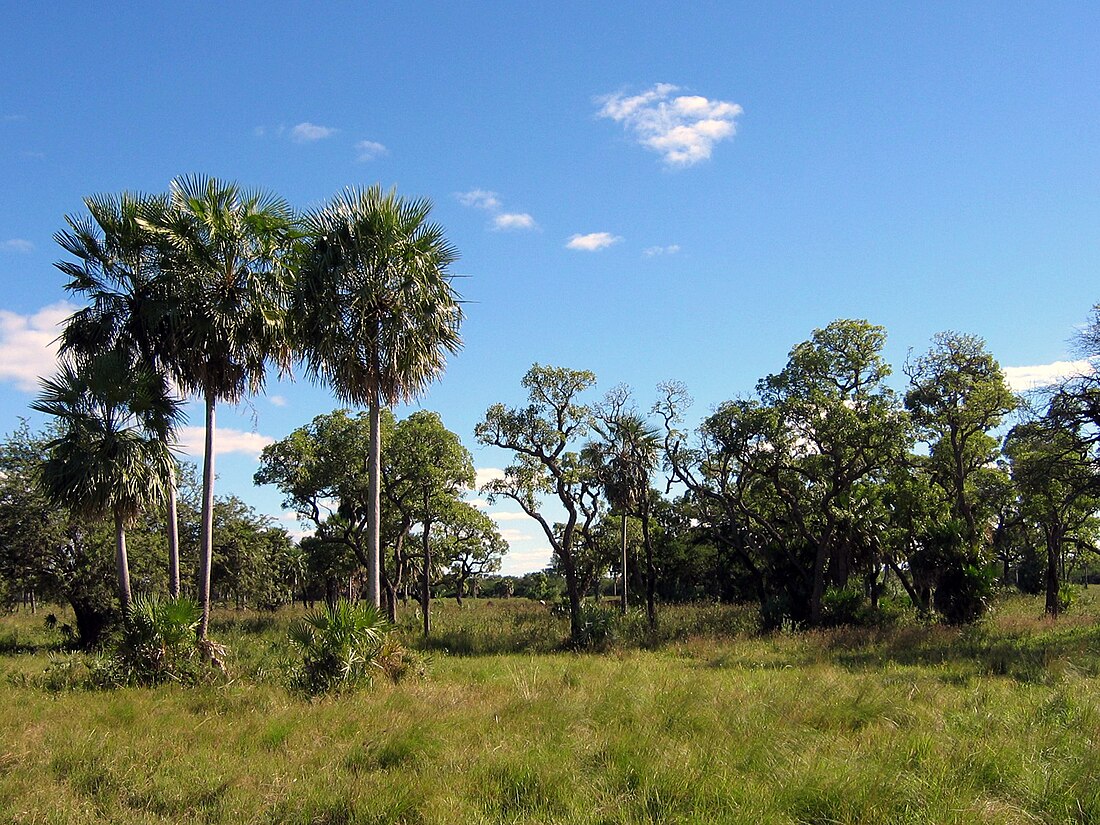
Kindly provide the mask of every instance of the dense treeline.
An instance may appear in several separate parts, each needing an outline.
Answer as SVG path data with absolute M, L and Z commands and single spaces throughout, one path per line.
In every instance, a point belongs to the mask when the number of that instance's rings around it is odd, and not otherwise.
M 959 624 L 981 617 L 996 581 L 1046 593 L 1046 610 L 1056 616 L 1065 606 L 1064 580 L 1093 553 L 1099 495 L 1100 381 L 1092 375 L 1067 380 L 1022 404 L 980 337 L 952 332 L 937 335 L 926 353 L 907 362 L 900 391 L 883 356 L 887 331 L 864 320 L 838 319 L 791 349 L 784 368 L 759 380 L 753 392 L 718 404 L 693 431 L 684 427 L 691 401 L 686 387 L 668 381 L 645 413 L 624 387 L 592 401 L 593 372 L 535 364 L 523 379 L 525 405 L 493 404 L 475 430 L 477 442 L 510 451 L 515 460 L 481 491 L 492 501 L 510 501 L 538 523 L 554 553 L 551 569 L 520 578 L 494 576 L 507 546 L 492 520 L 463 499 L 475 480 L 471 454 L 432 411 L 398 421 L 389 410 L 441 375 L 447 355 L 459 350 L 462 312 L 447 269 L 458 255 L 428 217 L 430 205 L 374 189 L 349 190 L 318 211 L 298 216 L 283 199 L 205 177 L 175 180 L 168 194 L 94 197 L 58 236 L 69 293 L 84 303 L 62 330 L 60 368 L 33 405 L 55 422 L 41 435 L 23 425 L 3 443 L 0 515 L 3 583 L 8 600 L 51 598 L 72 603 L 82 643 L 94 644 L 114 615 L 112 588 L 124 614 L 137 593 L 193 594 L 201 607 L 197 638 L 205 641 L 212 600 L 273 607 L 292 599 L 362 598 L 395 619 L 400 601 L 416 600 L 428 634 L 433 594 L 523 596 L 564 604 L 576 643 L 590 618 L 589 596 L 616 592 L 624 613 L 635 602 L 655 627 L 661 602 L 704 599 L 756 603 L 766 626 L 879 620 L 903 606 Z M 268 371 L 296 364 L 363 413 L 340 410 L 318 417 L 264 451 L 255 481 L 276 486 L 314 533 L 297 544 L 237 500 L 213 495 L 216 405 L 261 390 Z M 200 481 L 190 478 L 170 453 L 186 396 L 202 400 L 207 434 Z M 1080 341 L 1086 358 L 1100 357 L 1100 316 L 1094 315 Z

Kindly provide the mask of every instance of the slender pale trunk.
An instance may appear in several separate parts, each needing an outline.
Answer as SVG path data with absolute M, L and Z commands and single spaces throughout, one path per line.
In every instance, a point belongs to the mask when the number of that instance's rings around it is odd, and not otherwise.
M 122 607 L 124 614 L 129 608 L 132 600 L 131 593 L 124 520 L 122 516 L 116 513 L 115 517 L 116 535 L 116 564 L 119 592 Z
M 621 516 L 621 553 L 622 565 L 621 569 L 622 577 L 621 602 L 621 614 L 626 615 L 628 611 L 627 578 L 627 515 L 624 511 Z
M 425 638 L 429 635 L 431 630 L 430 611 L 430 576 L 431 564 L 430 541 L 430 531 L 432 523 L 431 519 L 426 519 L 423 526 L 423 538 L 422 542 L 423 558 L 422 593 L 423 631 Z
M 210 610 L 213 526 L 214 451 L 215 439 L 215 398 L 208 394 L 206 398 L 206 424 L 203 477 L 203 488 L 198 579 L 198 595 L 202 612 L 198 633 L 199 639 L 206 639 L 209 624 Z
M 380 596 L 380 473 L 381 449 L 381 429 L 380 400 L 376 392 L 369 409 L 369 421 L 370 437 L 369 460 L 367 514 L 367 594 L 368 603 L 377 609 L 381 607 Z
M 169 564 L 169 595 L 173 598 L 178 598 L 180 594 L 180 581 L 177 502 L 177 480 L 174 466 L 169 481 L 167 508 L 167 521 Z

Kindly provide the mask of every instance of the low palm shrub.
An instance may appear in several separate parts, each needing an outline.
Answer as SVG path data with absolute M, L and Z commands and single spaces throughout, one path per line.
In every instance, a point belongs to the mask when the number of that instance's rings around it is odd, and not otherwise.
M 185 598 L 161 599 L 154 595 L 137 597 L 127 612 L 118 635 L 111 645 L 107 654 L 95 662 L 91 669 L 92 681 L 102 687 L 129 685 L 150 686 L 167 682 L 196 683 L 208 674 L 203 660 L 221 661 L 199 646 L 196 634 L 202 611 L 195 602 Z M 207 642 L 208 647 L 218 647 Z
M 397 680 L 410 670 L 409 653 L 390 636 L 392 628 L 386 619 L 372 606 L 354 604 L 341 600 L 334 605 L 317 609 L 291 624 L 288 633 L 289 642 L 301 658 L 301 662 L 290 669 L 291 688 L 310 695 L 348 691 L 372 682 L 375 673 L 382 672 Z

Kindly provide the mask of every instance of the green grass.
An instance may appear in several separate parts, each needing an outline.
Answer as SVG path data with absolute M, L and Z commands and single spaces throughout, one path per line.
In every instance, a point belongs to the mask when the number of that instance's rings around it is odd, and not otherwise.
M 0 620 L 0 641 L 13 634 L 17 642 L 0 650 L 0 821 L 18 823 L 715 823 L 1100 823 L 1100 609 L 1091 590 L 1055 625 L 1041 618 L 1041 603 L 1017 597 L 1003 602 L 992 619 L 977 628 L 914 627 L 757 636 L 745 610 L 709 607 L 666 609 L 659 638 L 597 655 L 561 651 L 566 625 L 540 605 L 514 600 L 439 607 L 436 636 L 423 648 L 431 658 L 428 677 L 310 702 L 285 690 L 280 663 L 289 655 L 281 634 L 293 615 L 221 614 L 213 628 L 232 651 L 233 680 L 223 686 L 49 692 L 36 677 L 58 653 L 58 638 L 25 613 Z

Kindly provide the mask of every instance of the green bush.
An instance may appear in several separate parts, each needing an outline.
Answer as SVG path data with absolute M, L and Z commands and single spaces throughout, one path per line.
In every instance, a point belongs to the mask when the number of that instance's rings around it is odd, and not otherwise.
M 308 614 L 291 625 L 288 631 L 289 642 L 301 657 L 301 663 L 291 668 L 290 679 L 292 688 L 310 695 L 347 691 L 372 682 L 375 672 L 381 671 L 396 679 L 408 672 L 407 651 L 390 638 L 391 626 L 374 607 L 366 605 L 354 605 L 341 599 L 333 606 L 325 606 Z
M 839 588 L 831 587 L 826 590 L 822 598 L 822 605 L 826 623 L 834 625 L 862 625 L 868 623 L 869 613 L 869 606 L 868 601 L 861 591 L 852 587 Z
M 90 664 L 90 678 L 95 686 L 108 687 L 128 685 L 150 686 L 167 682 L 195 683 L 203 680 L 208 673 L 202 659 L 209 658 L 218 663 L 206 649 L 218 651 L 218 646 L 208 641 L 204 647 L 197 641 L 196 632 L 202 612 L 195 602 L 185 598 L 164 599 L 151 595 L 137 598 L 127 612 L 117 636 L 111 642 L 106 654 Z
M 1058 605 L 1059 613 L 1065 613 L 1071 608 L 1077 599 L 1078 594 L 1076 588 L 1072 585 L 1064 583 L 1059 587 L 1058 596 Z

